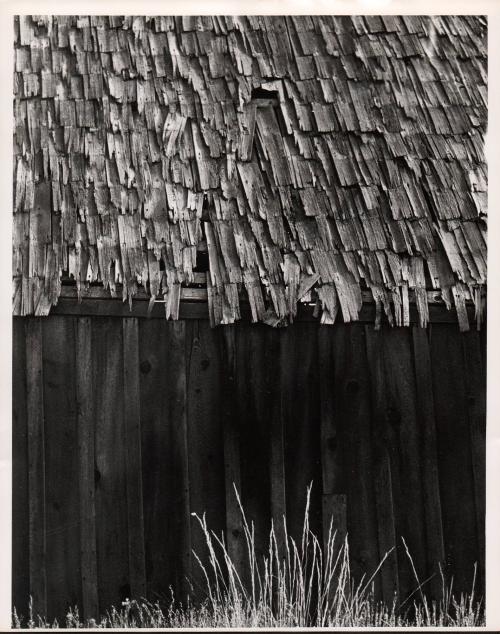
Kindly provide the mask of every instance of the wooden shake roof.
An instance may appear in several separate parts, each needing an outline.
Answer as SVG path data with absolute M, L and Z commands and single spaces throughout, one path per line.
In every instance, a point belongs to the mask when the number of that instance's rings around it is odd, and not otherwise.
M 14 127 L 14 315 L 46 315 L 60 295 L 63 276 L 74 277 L 78 287 L 97 282 L 129 299 L 142 285 L 152 297 L 165 298 L 166 316 L 177 319 L 181 285 L 192 283 L 204 249 L 209 252 L 208 297 L 212 324 L 231 323 L 239 318 L 241 301 L 249 301 L 253 319 L 276 323 L 294 319 L 298 301 L 317 301 L 324 322 L 357 320 L 364 290 L 369 290 L 392 324 L 407 324 L 409 299 L 415 300 L 422 325 L 428 318 L 427 289 L 438 289 L 448 307 L 455 305 L 462 330 L 468 327 L 465 301 L 472 300 L 480 312 L 482 287 L 486 285 L 486 247 L 487 179 L 484 146 L 487 118 L 487 27 L 485 17 L 346 16 L 262 17 L 21 16 L 15 19 Z

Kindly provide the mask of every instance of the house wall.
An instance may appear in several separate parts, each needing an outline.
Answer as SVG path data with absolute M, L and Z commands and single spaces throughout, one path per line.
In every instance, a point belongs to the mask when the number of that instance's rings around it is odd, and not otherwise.
M 191 575 L 199 597 L 203 594 L 203 579 L 191 549 L 204 556 L 203 535 L 193 513 L 205 514 L 209 528 L 225 532 L 230 551 L 237 560 L 244 560 L 243 531 L 232 482 L 239 489 L 248 518 L 255 522 L 258 549 L 262 553 L 270 522 L 286 514 L 292 537 L 300 535 L 307 486 L 312 481 L 311 526 L 321 538 L 332 520 L 341 537 L 348 533 L 354 575 L 373 571 L 385 552 L 396 545 L 377 582 L 377 592 L 388 599 L 398 587 L 403 598 L 417 587 L 400 537 L 404 536 L 421 581 L 436 572 L 439 561 L 457 592 L 470 590 L 474 562 L 480 562 L 480 579 L 484 574 L 485 404 L 485 331 L 460 333 L 456 323 L 433 323 L 427 329 L 382 327 L 378 332 L 368 322 L 321 327 L 317 322 L 301 321 L 281 330 L 247 323 L 211 329 L 207 319 L 193 318 L 174 322 L 153 318 L 66 315 L 14 319 L 13 360 L 13 605 L 24 615 L 30 593 L 36 609 L 51 616 L 64 616 L 69 603 L 92 617 L 130 596 L 169 597 L 169 584 L 181 594 L 189 590 L 184 576 Z M 442 581 L 436 577 L 425 586 L 437 597 Z

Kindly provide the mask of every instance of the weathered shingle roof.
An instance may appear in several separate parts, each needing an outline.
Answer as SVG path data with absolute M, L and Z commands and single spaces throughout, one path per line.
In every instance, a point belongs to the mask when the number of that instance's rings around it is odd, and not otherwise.
M 239 317 L 239 302 L 247 293 L 254 320 L 293 319 L 299 299 L 318 297 L 328 323 L 340 310 L 344 320 L 356 320 L 361 304 L 361 288 L 368 287 L 394 323 L 406 323 L 409 290 L 414 292 L 422 324 L 427 318 L 426 288 L 440 289 L 446 304 L 454 303 L 466 328 L 465 298 L 479 303 L 480 289 L 486 284 L 486 168 L 483 145 L 487 119 L 486 19 L 478 16 L 414 17 L 369 16 L 241 17 L 21 16 L 15 19 L 14 132 L 14 314 L 46 314 L 58 298 L 65 270 L 80 284 L 100 281 L 113 292 L 122 283 L 124 297 L 134 294 L 141 283 L 152 296 L 165 296 L 168 316 L 177 317 L 180 284 L 192 281 L 198 246 L 206 241 L 211 269 L 207 280 L 212 323 L 230 323 Z M 262 89 L 272 91 L 277 100 L 263 99 Z

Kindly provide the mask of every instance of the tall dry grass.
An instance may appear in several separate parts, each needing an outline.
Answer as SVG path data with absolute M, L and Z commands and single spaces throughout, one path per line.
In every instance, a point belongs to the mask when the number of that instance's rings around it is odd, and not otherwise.
M 205 538 L 208 556 L 204 561 L 194 552 L 205 582 L 206 599 L 196 605 L 189 601 L 184 605 L 177 603 L 173 594 L 168 605 L 139 600 L 126 601 L 119 609 L 113 608 L 97 620 L 83 622 L 75 608 L 67 613 L 65 627 L 72 628 L 87 626 L 97 628 L 156 627 L 257 627 L 266 628 L 289 627 L 386 627 L 401 626 L 434 627 L 438 626 L 471 627 L 484 625 L 483 601 L 475 594 L 475 570 L 470 594 L 454 597 L 452 581 L 447 585 L 442 574 L 442 598 L 438 601 L 430 601 L 425 592 L 425 584 L 419 580 L 413 561 L 404 541 L 405 550 L 415 576 L 415 591 L 405 599 L 395 596 L 389 606 L 375 599 L 375 580 L 391 551 L 387 553 L 374 571 L 357 582 L 353 579 L 349 562 L 349 547 L 347 538 L 340 543 L 331 525 L 324 548 L 310 528 L 309 517 L 311 488 L 308 487 L 302 532 L 299 542 L 289 535 L 285 518 L 280 526 L 271 526 L 266 554 L 259 558 L 257 554 L 254 524 L 248 522 L 238 494 L 235 490 L 243 521 L 246 561 L 243 569 L 238 569 L 231 557 L 223 535 L 218 535 L 207 526 L 206 518 L 195 515 Z M 14 610 L 13 627 L 51 627 L 58 626 L 30 613 L 27 619 L 21 619 Z

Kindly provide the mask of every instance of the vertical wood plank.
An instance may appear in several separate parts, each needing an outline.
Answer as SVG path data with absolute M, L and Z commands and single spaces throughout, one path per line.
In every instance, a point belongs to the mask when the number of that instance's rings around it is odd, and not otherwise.
M 268 342 L 274 331 L 262 324 L 238 324 L 236 335 L 237 372 L 236 383 L 240 437 L 241 498 L 247 522 L 255 525 L 255 550 L 259 561 L 267 552 L 271 513 L 269 467 L 269 428 L 272 404 L 267 381 L 269 372 L 278 370 L 278 359 L 271 359 L 266 352 Z
M 87 317 L 79 317 L 76 322 L 75 360 L 76 372 L 76 397 L 79 480 L 79 495 L 81 574 L 83 615 L 84 619 L 95 618 L 99 616 L 98 594 L 96 524 L 95 491 L 94 471 L 95 466 L 93 389 L 92 385 L 93 381 L 91 319 Z
M 281 357 L 281 347 L 282 333 L 272 330 L 266 350 L 266 380 L 270 405 L 270 432 L 269 441 L 270 445 L 269 462 L 270 491 L 271 503 L 271 516 L 276 532 L 279 548 L 284 548 L 282 531 L 283 519 L 286 515 L 285 461 L 284 442 L 284 428 L 282 394 L 280 387 Z
M 46 542 L 45 487 L 45 450 L 44 427 L 42 323 L 41 318 L 32 317 L 27 319 L 26 328 L 26 378 L 27 402 L 28 458 L 29 508 L 29 554 L 30 592 L 32 598 L 35 614 L 45 615 L 47 610 L 46 583 Z
M 186 417 L 186 347 L 184 322 L 159 322 L 142 320 L 139 328 L 140 354 L 141 439 L 143 456 L 142 469 L 146 571 L 149 597 L 169 601 L 169 586 L 175 588 L 178 599 L 185 600 L 187 592 L 186 579 L 189 575 L 191 566 L 188 465 Z
M 190 510 L 201 518 L 205 513 L 207 525 L 219 535 L 225 530 L 225 476 L 224 467 L 221 383 L 222 370 L 218 331 L 211 328 L 206 320 L 192 320 L 186 323 L 187 391 L 188 454 L 190 489 Z M 191 540 L 192 548 L 200 559 L 206 563 L 208 555 L 205 540 L 197 519 L 191 516 Z M 197 561 L 193 561 L 192 576 L 196 600 L 205 598 L 207 590 L 204 577 Z
M 295 391 L 295 383 L 294 368 L 295 360 L 293 344 L 291 337 L 291 331 L 287 328 L 280 331 L 280 379 L 279 388 L 280 396 L 281 422 L 283 438 L 284 460 L 285 490 L 286 498 L 285 497 L 286 518 L 288 534 L 297 539 L 300 532 L 302 513 L 299 509 L 299 500 L 304 500 L 305 491 L 301 491 L 301 496 L 297 499 L 291 491 L 291 484 L 289 474 L 288 448 L 292 413 L 293 409 L 292 399 Z M 291 529 L 292 519 L 292 515 L 296 515 L 293 524 L 295 524 L 293 530 Z M 293 503 L 290 508 L 290 501 Z
M 487 336 L 488 338 L 487 331 L 487 323 L 485 322 L 482 326 L 479 332 L 480 350 L 481 354 L 481 358 L 485 374 L 487 373 Z
M 191 538 L 188 451 L 187 442 L 187 412 L 186 401 L 187 397 L 186 378 L 186 357 L 185 322 L 167 322 L 170 338 L 167 353 L 167 361 L 175 374 L 172 378 L 173 390 L 169 391 L 173 404 L 169 409 L 168 423 L 171 428 L 172 456 L 172 483 L 173 487 L 175 515 L 174 520 L 174 538 L 172 554 L 176 562 L 176 585 L 184 601 L 188 592 L 188 579 L 192 568 L 191 561 Z
M 175 580 L 170 549 L 170 541 L 173 503 L 171 498 L 170 458 L 171 446 L 168 419 L 169 408 L 173 407 L 168 389 L 172 382 L 171 375 L 172 369 L 167 361 L 169 341 L 166 321 L 141 320 L 139 325 L 140 403 L 142 462 L 142 485 L 144 532 L 145 536 L 145 560 L 148 597 L 154 600 L 167 598 L 167 589 Z
M 136 600 L 146 595 L 146 584 L 143 513 L 142 486 L 141 438 L 140 419 L 139 360 L 138 324 L 136 318 L 124 318 L 122 322 L 123 332 L 123 368 L 124 390 L 124 417 L 127 464 L 126 475 L 128 532 L 128 554 L 131 596 Z
M 346 435 L 346 476 L 348 485 L 347 494 L 347 523 L 353 575 L 359 581 L 363 574 L 371 574 L 376 568 L 379 562 L 375 500 L 373 484 L 371 445 L 371 412 L 369 376 L 364 327 L 360 324 L 339 324 L 334 328 L 333 343 L 335 381 L 335 407 L 334 414 Z
M 342 454 L 344 449 L 340 431 L 334 412 L 334 385 L 335 379 L 333 361 L 333 327 L 323 326 L 318 329 L 318 360 L 319 370 L 321 415 L 321 457 L 323 486 L 322 490 L 323 544 L 326 551 L 330 526 L 335 535 L 335 539 L 338 545 L 344 542 L 347 530 L 347 498 L 345 494 L 345 483 L 343 479 L 344 468 Z
M 281 381 L 282 413 L 285 429 L 285 462 L 287 523 L 290 534 L 294 539 L 299 540 L 302 534 L 307 488 L 312 483 L 311 500 L 309 518 L 311 528 L 318 536 L 322 530 L 321 521 L 322 479 L 320 457 L 320 423 L 319 390 L 317 359 L 317 324 L 296 323 L 287 327 L 281 338 Z
M 421 440 L 421 426 L 417 421 L 414 363 L 411 354 L 411 332 L 406 328 L 393 328 L 385 327 L 382 332 L 384 350 L 386 410 L 387 422 L 392 434 L 394 459 L 391 465 L 391 475 L 394 487 L 397 478 L 400 495 L 396 511 L 396 539 L 404 538 L 413 562 L 412 566 L 404 547 L 400 547 L 400 593 L 402 601 L 415 590 L 427 574 L 425 531 L 420 452 Z M 415 568 L 418 578 L 416 578 L 413 568 Z
M 455 593 L 470 592 L 472 581 L 474 564 L 477 560 L 478 551 L 474 494 L 474 485 L 470 441 L 470 429 L 468 417 L 465 385 L 462 343 L 463 334 L 459 332 L 455 325 L 432 324 L 430 342 L 434 400 L 436 423 L 439 474 L 443 527 L 446 561 L 444 572 L 449 581 L 453 575 Z
M 236 345 L 235 328 L 232 324 L 220 328 L 223 365 L 221 378 L 223 382 L 222 393 L 223 402 L 222 411 L 224 430 L 224 456 L 225 478 L 226 514 L 226 528 L 228 552 L 237 569 L 243 573 L 245 559 L 243 526 L 241 514 L 235 492 L 235 487 L 241 497 L 240 441 L 239 416 L 236 394 Z
M 345 482 L 343 477 L 345 469 L 342 457 L 345 443 L 338 425 L 334 410 L 334 399 L 335 395 L 333 357 L 332 350 L 333 331 L 331 327 L 325 326 L 319 328 L 318 339 L 318 354 L 320 383 L 321 449 L 322 481 L 322 536 L 324 558 L 331 557 L 332 562 L 336 560 L 340 550 L 346 542 L 347 532 L 347 496 L 345 492 Z M 334 579 L 330 593 L 330 600 L 333 600 L 335 581 Z
M 444 549 L 438 464 L 437 457 L 436 425 L 432 384 L 432 374 L 428 336 L 426 330 L 415 326 L 412 331 L 417 399 L 417 406 L 418 418 L 422 432 L 422 484 L 423 488 L 427 552 L 428 575 L 435 575 L 429 582 L 432 598 L 440 599 L 442 592 L 442 584 L 439 573 L 439 564 L 443 565 L 445 556 Z
M 45 459 L 46 517 L 47 617 L 63 623 L 70 607 L 81 606 L 79 504 L 78 431 L 76 405 L 75 338 L 73 317 L 52 316 L 43 320 L 43 393 L 45 416 Z
M 470 331 L 462 335 L 464 355 L 464 363 L 467 370 L 464 375 L 466 388 L 467 407 L 470 430 L 470 442 L 475 502 L 477 538 L 479 547 L 478 556 L 478 564 L 480 585 L 479 592 L 484 591 L 485 557 L 486 471 L 486 383 L 485 370 L 481 354 L 481 343 L 478 331 Z
M 386 393 L 384 371 L 383 346 L 381 340 L 381 333 L 372 326 L 365 327 L 368 363 L 369 364 L 372 401 L 372 416 L 373 477 L 374 482 L 377 518 L 378 536 L 378 552 L 380 562 L 389 551 L 393 550 L 380 572 L 382 588 L 382 597 L 387 604 L 391 604 L 395 595 L 399 597 L 399 576 L 394 505 L 391 472 L 391 464 L 388 449 L 390 434 L 387 426 L 386 411 Z
M 26 320 L 22 318 L 13 318 L 13 354 L 12 399 L 13 414 L 12 423 L 12 607 L 15 607 L 18 614 L 26 615 L 28 611 L 28 604 L 30 591 L 29 536 L 29 499 L 28 476 L 28 450 L 26 372 Z
M 92 325 L 92 353 L 93 357 L 95 418 L 96 512 L 97 550 L 99 606 L 101 613 L 109 609 L 111 605 L 118 605 L 131 596 L 129 574 L 127 525 L 126 454 L 124 417 L 122 320 L 113 318 L 94 318 Z

